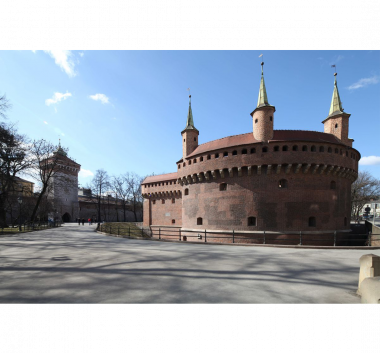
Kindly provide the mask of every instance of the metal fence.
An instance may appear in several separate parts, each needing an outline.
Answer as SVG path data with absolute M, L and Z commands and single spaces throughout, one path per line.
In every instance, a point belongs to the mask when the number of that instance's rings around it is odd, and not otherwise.
M 182 241 L 211 242 L 236 243 L 276 244 L 293 245 L 300 245 L 346 246 L 371 246 L 371 233 L 360 234 L 340 233 L 336 231 L 330 234 L 310 234 L 301 232 L 289 233 L 289 232 L 279 235 L 264 231 L 262 232 L 240 232 L 235 230 L 229 231 L 214 231 L 205 229 L 203 230 L 186 230 L 152 226 L 151 236 L 160 239 L 170 239 Z
M 28 222 L 21 225 L 21 232 L 29 232 L 46 229 L 59 227 L 63 224 L 62 223 L 61 221 L 55 221 L 51 222 L 44 222 L 32 223 Z M 20 233 L 19 226 L 13 226 L 15 227 L 1 228 L 0 235 L 13 234 Z
M 302 232 L 282 234 L 280 235 L 265 231 L 261 232 L 240 232 L 235 230 L 229 231 L 214 231 L 205 229 L 203 230 L 184 230 L 180 227 L 168 227 L 152 226 L 144 228 L 134 227 L 122 227 L 116 223 L 110 224 L 100 225 L 97 230 L 112 235 L 116 235 L 122 237 L 127 237 L 154 238 L 160 240 L 187 241 L 193 242 L 234 243 L 271 244 L 284 245 L 296 245 L 301 246 L 305 245 L 324 246 L 371 246 L 371 232 L 363 234 L 340 233 L 336 231 L 330 234 L 310 234 Z

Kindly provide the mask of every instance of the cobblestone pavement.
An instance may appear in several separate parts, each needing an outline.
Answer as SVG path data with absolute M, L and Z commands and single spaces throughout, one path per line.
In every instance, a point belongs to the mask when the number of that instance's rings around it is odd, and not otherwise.
M 380 256 L 380 250 L 324 250 L 279 248 L 244 246 L 177 243 L 124 239 L 94 233 L 95 226 L 69 224 L 59 228 L 0 238 L 0 303 L 7 303 L 359 303 L 360 299 L 356 294 L 359 271 L 359 259 L 363 254 L 372 253 Z

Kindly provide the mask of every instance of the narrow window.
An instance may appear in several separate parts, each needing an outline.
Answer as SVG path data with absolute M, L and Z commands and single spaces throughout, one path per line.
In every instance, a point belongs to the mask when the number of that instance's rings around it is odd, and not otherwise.
M 172 182 L 170 182 L 170 185 L 172 185 Z
M 233 156 L 236 156 L 237 155 L 237 151 L 235 149 L 232 153 Z
M 342 155 L 342 149 L 340 149 L 340 155 Z
M 215 156 L 216 159 L 219 158 L 219 153 L 216 153 Z
M 175 199 L 173 197 L 172 201 L 173 205 L 175 203 Z
M 279 150 L 279 146 L 274 146 L 274 152 L 278 152 Z
M 223 157 L 228 157 L 228 152 L 224 152 L 223 155 Z
M 268 148 L 267 147 L 263 147 L 262 150 L 263 154 L 264 153 L 268 152 Z
M 313 146 L 311 146 L 311 152 L 316 152 L 316 148 L 313 144 Z
M 258 119 L 255 119 L 255 123 L 258 123 Z
M 194 164 L 197 163 L 197 159 L 195 158 L 193 161 Z
M 270 115 L 270 121 L 274 120 L 273 119 L 272 115 L 271 117 Z
M 211 155 L 207 155 L 207 160 L 210 160 L 211 159 Z
M 250 152 L 251 154 L 256 153 L 256 149 L 255 148 L 251 148 Z
M 302 148 L 302 151 L 307 151 L 307 147 L 305 144 Z
M 344 226 L 347 226 L 347 217 L 344 217 Z
M 222 191 L 228 190 L 227 189 L 227 184 L 225 183 L 221 183 L 219 186 L 219 190 Z
M 194 141 L 196 141 L 196 138 L 194 136 Z
M 256 226 L 256 217 L 248 217 L 248 226 Z
M 186 165 L 185 161 L 183 164 L 183 167 L 187 166 Z
M 190 161 L 189 159 L 188 164 L 191 165 L 191 160 Z
M 336 182 L 335 181 L 331 181 L 330 185 L 330 189 L 334 189 L 335 191 L 336 187 Z
M 281 179 L 278 183 L 278 188 L 286 188 L 288 187 L 288 183 L 286 179 Z
M 346 151 L 346 157 L 348 157 L 348 151 Z
M 338 148 L 335 148 L 335 153 L 338 154 Z
M 314 217 L 309 217 L 309 227 L 316 227 L 316 218 Z
M 185 191 L 185 195 L 189 195 L 189 191 L 186 187 Z
M 155 204 L 156 202 L 156 200 L 152 200 L 152 203 Z
M 200 162 L 203 162 L 203 157 L 200 157 Z
M 328 147 L 328 153 L 332 153 L 332 148 L 330 147 Z
M 172 224 L 175 224 L 175 219 L 172 219 Z
M 165 200 L 163 198 L 162 200 L 162 204 L 165 204 Z
M 335 128 L 338 128 L 338 124 L 335 124 Z
M 203 223 L 203 219 L 200 217 L 198 217 L 197 220 L 197 225 L 202 225 Z
M 181 167 L 179 163 L 178 165 L 178 169 L 182 168 Z
M 185 142 L 185 138 L 183 141 Z
M 242 154 L 247 154 L 247 149 L 243 149 L 242 152 Z
M 295 144 L 292 148 L 293 151 L 298 151 L 298 146 L 296 145 Z
M 324 147 L 322 146 L 319 147 L 319 152 L 324 152 Z
M 286 145 L 282 147 L 282 151 L 288 151 L 288 146 Z

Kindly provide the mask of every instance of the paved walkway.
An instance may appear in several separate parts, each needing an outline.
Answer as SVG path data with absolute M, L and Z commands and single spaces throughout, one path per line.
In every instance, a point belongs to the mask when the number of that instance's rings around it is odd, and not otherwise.
M 7 303 L 360 303 L 360 298 L 355 295 L 358 280 L 360 256 L 367 253 L 380 254 L 380 250 L 323 250 L 272 248 L 264 247 L 157 242 L 116 238 L 94 233 L 94 226 L 69 224 L 60 228 L 0 238 L 0 303 Z

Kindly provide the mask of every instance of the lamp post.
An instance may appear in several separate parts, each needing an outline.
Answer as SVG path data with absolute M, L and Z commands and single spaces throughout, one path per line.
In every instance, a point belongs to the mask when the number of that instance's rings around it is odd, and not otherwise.
M 20 197 L 19 196 L 17 200 L 19 204 L 19 229 L 20 233 L 22 231 L 21 226 L 21 210 L 22 198 Z

